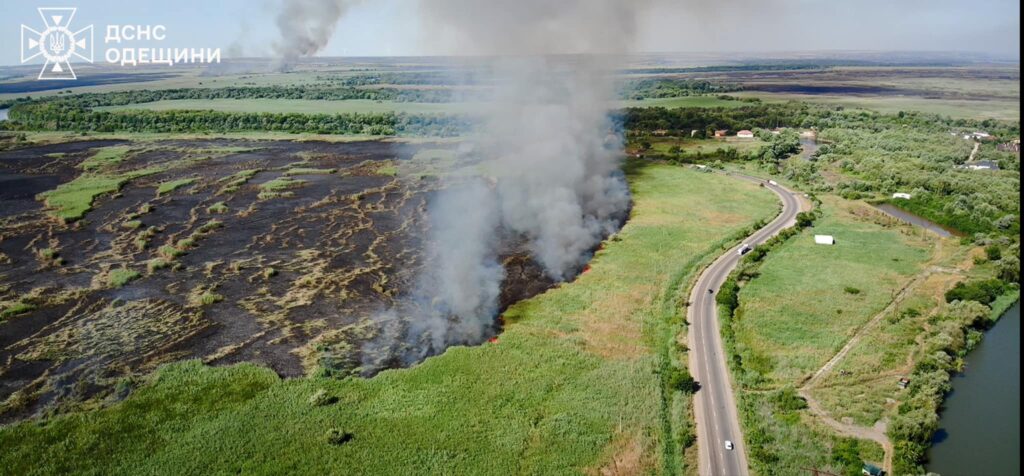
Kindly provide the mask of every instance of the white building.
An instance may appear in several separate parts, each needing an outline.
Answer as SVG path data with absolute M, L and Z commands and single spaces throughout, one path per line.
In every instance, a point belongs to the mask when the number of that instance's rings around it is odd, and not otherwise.
M 816 244 L 825 245 L 835 245 L 835 240 L 832 235 L 815 235 L 814 239 Z
M 752 139 L 754 138 L 754 134 L 752 131 L 748 130 L 742 130 L 737 133 L 737 138 L 744 139 Z
M 894 193 L 892 196 L 893 199 L 906 199 L 908 200 L 912 198 L 912 195 L 908 193 Z

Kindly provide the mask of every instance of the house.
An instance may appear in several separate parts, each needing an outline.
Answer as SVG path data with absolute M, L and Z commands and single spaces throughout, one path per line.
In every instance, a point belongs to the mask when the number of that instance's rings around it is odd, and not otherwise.
M 960 169 L 973 170 L 1000 170 L 998 163 L 991 161 L 984 160 L 980 161 L 969 162 L 956 167 Z
M 725 138 L 728 132 L 728 130 L 715 130 L 714 133 L 714 137 L 717 138 Z
M 882 476 L 886 473 L 882 469 L 872 464 L 867 463 L 862 466 L 862 474 L 866 476 Z
M 663 129 L 653 130 L 653 134 L 657 136 L 664 136 L 668 134 L 668 131 Z
M 752 131 L 748 130 L 742 130 L 737 133 L 737 138 L 744 139 L 752 139 L 754 138 L 754 134 Z
M 830 235 L 815 235 L 814 238 L 816 244 L 825 245 L 835 245 L 835 238 Z
M 894 199 L 906 199 L 908 200 L 912 198 L 912 195 L 908 193 L 897 192 L 892 195 L 893 200 Z

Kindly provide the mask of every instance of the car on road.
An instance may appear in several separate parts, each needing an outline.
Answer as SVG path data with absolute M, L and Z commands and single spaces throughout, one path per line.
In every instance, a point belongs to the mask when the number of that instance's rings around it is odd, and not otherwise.
M 738 250 L 738 255 L 742 256 L 749 252 L 753 249 L 749 244 L 743 244 Z
M 734 443 L 729 440 L 725 440 L 725 448 L 728 450 L 733 450 L 734 448 Z
M 779 185 L 778 184 L 776 181 L 772 180 L 768 180 L 768 184 L 775 186 Z

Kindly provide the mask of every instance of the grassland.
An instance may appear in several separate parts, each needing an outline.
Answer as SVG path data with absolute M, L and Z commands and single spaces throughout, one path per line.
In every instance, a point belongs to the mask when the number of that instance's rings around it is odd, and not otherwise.
M 366 100 L 347 100 L 329 101 L 278 99 L 213 99 L 211 100 L 169 100 L 119 106 L 100 107 L 96 109 L 111 111 L 131 109 L 139 109 L 159 111 L 176 110 L 210 110 L 222 112 L 255 112 L 321 114 L 401 112 L 403 113 L 449 113 L 470 112 L 480 106 L 469 103 L 422 103 Z
M 980 100 L 929 98 L 913 96 L 872 96 L 778 93 L 752 91 L 731 94 L 740 97 L 755 97 L 767 102 L 777 102 L 798 101 L 834 105 L 852 109 L 861 109 L 874 111 L 886 114 L 895 114 L 901 111 L 916 111 L 941 115 L 953 118 L 974 119 L 992 119 L 1014 121 L 1020 120 L 1019 99 L 999 98 Z
M 62 184 L 56 189 L 44 193 L 40 196 L 51 210 L 51 215 L 63 221 L 68 222 L 80 219 L 92 208 L 93 201 L 100 196 L 118 191 L 124 184 L 133 179 L 160 172 L 163 168 L 154 167 L 130 172 L 116 174 L 98 173 L 84 173 L 70 182 Z
M 937 238 L 924 231 L 896 223 L 865 204 L 824 196 L 821 216 L 814 225 L 768 253 L 754 277 L 740 290 L 740 305 L 730 323 L 734 338 L 734 349 L 741 359 L 737 373 L 742 420 L 751 446 L 751 465 L 764 474 L 792 474 L 807 466 L 842 472 L 859 470 L 859 460 L 882 464 L 885 458 L 882 447 L 872 441 L 846 438 L 804 408 L 808 407 L 794 392 L 856 336 L 856 347 L 826 375 L 827 391 L 821 392 L 818 387 L 809 390 L 833 420 L 863 426 L 860 438 L 884 439 L 884 430 L 872 429 L 885 412 L 894 407 L 897 375 L 909 366 L 908 357 L 919 346 L 915 339 L 921 331 L 923 316 L 936 306 L 945 286 L 951 285 L 949 275 L 925 273 L 941 259 L 943 263 L 957 261 L 962 250 L 951 240 L 940 246 Z M 897 296 L 904 305 L 921 310 L 911 318 L 881 326 L 876 318 Z M 815 245 L 814 234 L 828 234 L 836 237 L 835 246 Z M 919 290 L 919 294 L 900 292 L 907 289 Z M 836 385 L 832 379 L 842 379 L 843 385 Z
M 740 306 L 734 329 L 749 368 L 764 378 L 764 386 L 773 387 L 794 383 L 826 362 L 859 327 L 888 304 L 897 290 L 912 276 L 918 272 L 930 255 L 929 244 L 916 234 L 905 235 L 898 229 L 887 229 L 864 218 L 869 211 L 866 205 L 842 201 L 837 198 L 826 198 L 823 209 L 824 215 L 811 230 L 806 231 L 769 255 L 761 268 L 761 275 L 742 290 Z M 815 245 L 813 234 L 835 235 L 836 246 Z
M 720 150 L 734 149 L 741 154 L 746 154 L 757 151 L 767 143 L 757 139 L 741 139 L 734 137 L 729 137 L 722 139 L 703 139 L 651 138 L 651 150 L 662 155 L 671 156 L 671 148 L 678 146 L 682 155 L 710 154 Z
M 410 369 L 386 371 L 371 379 L 335 379 L 316 377 L 281 380 L 268 369 L 248 364 L 210 369 L 194 361 L 167 366 L 124 401 L 96 411 L 49 418 L 44 422 L 27 422 L 0 429 L 0 464 L 11 472 L 46 474 L 85 472 L 109 474 L 170 473 L 282 473 L 319 474 L 343 471 L 362 474 L 460 473 L 465 474 L 551 474 L 569 471 L 644 473 L 678 471 L 681 444 L 691 432 L 687 395 L 666 392 L 657 373 L 674 354 L 681 315 L 672 300 L 704 256 L 721 251 L 721 239 L 778 209 L 771 195 L 755 186 L 724 177 L 675 167 L 655 165 L 629 169 L 635 202 L 631 222 L 595 256 L 590 270 L 574 281 L 510 308 L 504 315 L 506 326 L 498 342 L 475 347 L 455 347 Z
M 157 195 L 161 196 L 172 192 L 183 187 L 190 185 L 196 182 L 196 178 L 192 177 L 163 182 L 157 186 Z

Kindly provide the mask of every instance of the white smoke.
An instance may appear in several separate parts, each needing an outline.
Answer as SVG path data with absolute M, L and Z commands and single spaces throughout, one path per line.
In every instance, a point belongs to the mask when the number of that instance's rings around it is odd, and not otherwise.
M 615 96 L 613 72 L 635 36 L 635 16 L 644 2 L 624 0 L 518 0 L 514 2 L 477 0 L 419 0 L 426 43 L 449 54 L 482 56 L 495 76 L 474 149 L 485 160 L 494 185 L 489 187 L 483 180 L 462 183 L 440 192 L 429 207 L 430 225 L 427 266 L 409 302 L 398 313 L 407 315 L 402 343 L 377 341 L 368 345 L 365 353 L 379 355 L 381 347 L 390 348 L 407 365 L 452 345 L 482 342 L 493 330 L 504 271 L 497 261 L 497 235 L 508 232 L 526 238 L 533 257 L 553 280 L 566 280 L 577 274 L 601 239 L 619 227 L 629 208 L 628 188 L 618 169 L 623 147 L 609 120 L 609 105 Z M 349 2 L 338 0 L 289 0 L 279 19 L 282 32 L 301 33 L 283 42 L 286 58 L 311 54 L 323 47 Z M 382 339 L 394 339 L 394 326 Z

